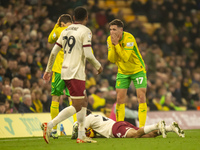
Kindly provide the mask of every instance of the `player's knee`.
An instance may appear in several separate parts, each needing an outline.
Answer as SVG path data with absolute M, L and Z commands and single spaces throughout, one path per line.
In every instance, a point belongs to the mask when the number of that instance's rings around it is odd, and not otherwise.
M 146 98 L 145 94 L 140 94 L 139 96 L 138 94 L 139 103 L 145 103 L 146 102 Z
M 119 94 L 117 96 L 117 103 L 120 104 L 121 104 L 125 103 L 125 97 Z
M 76 110 L 76 112 L 79 112 L 82 108 L 82 106 L 78 105 L 73 105 Z
M 79 112 L 82 108 L 83 106 L 84 108 L 84 103 L 86 103 L 82 100 L 73 100 L 72 105 L 72 107 L 73 105 L 76 110 L 76 112 Z

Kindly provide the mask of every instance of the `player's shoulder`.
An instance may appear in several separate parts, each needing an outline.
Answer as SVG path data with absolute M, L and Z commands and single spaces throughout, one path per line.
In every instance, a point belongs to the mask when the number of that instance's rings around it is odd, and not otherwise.
M 87 32 L 91 32 L 91 30 L 87 27 L 83 25 L 82 24 L 82 28 Z
M 133 39 L 134 39 L 134 37 L 131 33 L 123 31 L 125 32 L 123 32 L 124 34 L 124 38 Z
M 67 27 L 59 27 L 56 29 L 56 33 L 57 33 L 61 34 L 63 30 L 64 31 Z

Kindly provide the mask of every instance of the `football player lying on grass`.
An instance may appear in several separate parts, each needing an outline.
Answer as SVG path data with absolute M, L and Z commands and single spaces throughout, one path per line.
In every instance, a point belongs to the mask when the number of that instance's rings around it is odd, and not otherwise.
M 145 126 L 141 128 L 136 127 L 128 122 L 124 121 L 117 122 L 104 116 L 91 114 L 91 111 L 88 110 L 86 119 L 85 123 L 86 131 L 86 135 L 92 137 L 93 137 L 95 133 L 97 133 L 104 137 L 109 138 L 152 138 L 161 135 L 165 138 L 167 137 L 167 132 L 174 132 L 180 137 L 185 137 L 184 131 L 182 130 L 176 122 L 172 122 L 172 124 L 168 126 L 165 125 L 165 121 L 161 121 L 156 124 L 150 125 Z M 78 124 L 76 121 L 73 126 L 72 139 L 76 139 L 77 138 L 78 128 Z

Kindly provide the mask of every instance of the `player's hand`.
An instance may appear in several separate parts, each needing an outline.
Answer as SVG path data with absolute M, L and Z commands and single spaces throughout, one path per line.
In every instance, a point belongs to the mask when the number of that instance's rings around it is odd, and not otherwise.
M 51 78 L 51 73 L 49 72 L 45 72 L 43 76 L 43 79 L 47 82 L 49 82 Z
M 113 45 L 117 45 L 119 42 L 120 38 L 119 34 L 114 33 L 109 36 L 111 36 L 111 40 Z
M 100 70 L 97 70 L 97 74 L 99 74 L 103 71 L 103 67 L 102 66 L 98 69 Z
M 57 25 L 61 26 L 60 25 L 60 18 L 62 17 L 59 17 L 57 21 Z

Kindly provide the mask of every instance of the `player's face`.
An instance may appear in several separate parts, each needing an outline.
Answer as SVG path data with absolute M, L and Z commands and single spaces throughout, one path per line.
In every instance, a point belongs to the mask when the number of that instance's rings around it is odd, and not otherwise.
M 122 36 L 123 30 L 122 28 L 117 26 L 118 25 L 111 25 L 110 28 L 110 35 L 111 35 L 115 34 L 120 36 L 121 34 Z

